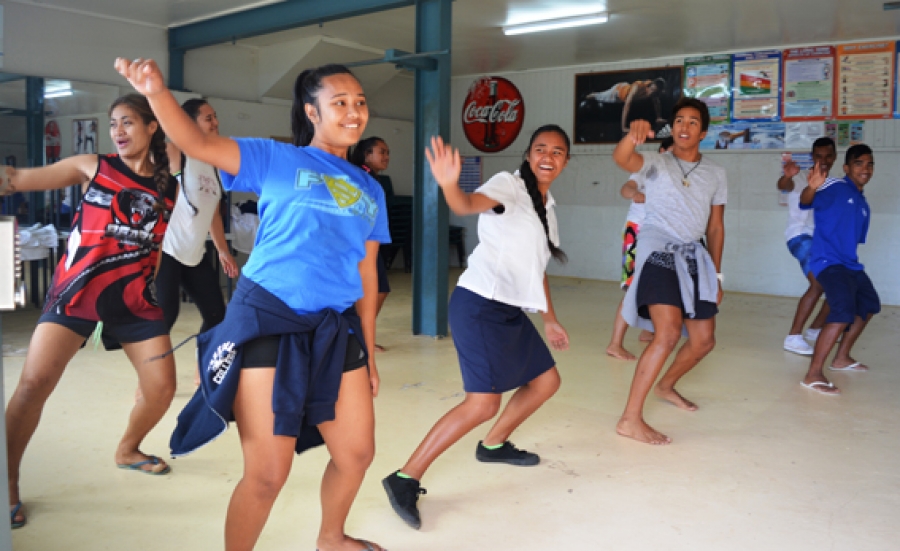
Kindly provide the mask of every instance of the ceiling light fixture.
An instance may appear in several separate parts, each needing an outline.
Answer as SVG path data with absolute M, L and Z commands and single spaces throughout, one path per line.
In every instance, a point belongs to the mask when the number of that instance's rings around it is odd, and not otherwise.
M 895 1 L 893 2 L 885 2 L 883 5 L 883 10 L 887 11 L 892 10 L 896 10 L 900 9 L 900 2 Z
M 49 81 L 45 84 L 44 91 L 44 98 L 55 98 L 72 96 L 73 92 L 71 88 L 71 83 L 68 81 Z
M 502 29 L 505 35 L 517 35 L 521 34 L 576 27 L 606 23 L 609 18 L 608 12 L 600 12 L 590 14 L 531 22 L 512 25 L 503 26 Z

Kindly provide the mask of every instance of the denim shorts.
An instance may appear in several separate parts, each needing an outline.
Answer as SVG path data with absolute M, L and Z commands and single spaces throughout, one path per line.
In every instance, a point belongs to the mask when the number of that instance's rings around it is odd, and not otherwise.
M 811 251 L 813 238 L 808 234 L 801 234 L 793 238 L 787 242 L 787 246 L 790 252 L 799 263 L 805 278 L 809 276 L 810 270 Z

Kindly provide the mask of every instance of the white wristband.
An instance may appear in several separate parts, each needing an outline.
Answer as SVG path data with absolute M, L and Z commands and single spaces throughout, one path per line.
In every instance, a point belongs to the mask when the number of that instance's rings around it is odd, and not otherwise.
M 724 274 L 722 273 L 717 273 L 717 278 L 719 282 L 723 285 L 724 285 Z

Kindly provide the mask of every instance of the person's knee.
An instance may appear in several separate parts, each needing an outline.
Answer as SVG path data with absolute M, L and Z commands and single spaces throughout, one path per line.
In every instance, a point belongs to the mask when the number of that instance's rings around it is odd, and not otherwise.
M 164 378 L 160 377 L 147 382 L 141 383 L 141 390 L 145 399 L 151 403 L 163 404 L 168 405 L 173 400 L 176 389 L 176 382 L 174 378 L 166 377 Z
M 333 455 L 332 460 L 339 471 L 348 472 L 364 473 L 369 467 L 374 459 L 375 451 L 375 447 L 374 440 L 364 439 L 364 441 L 356 441 L 352 447 L 348 449 L 342 449 L 339 455 Z
M 263 465 L 259 465 L 254 468 L 246 470 L 244 475 L 243 480 L 249 487 L 257 499 L 264 501 L 274 501 L 277 497 L 287 480 L 290 470 L 290 464 L 284 465 L 273 462 L 268 462 Z
M 670 352 L 676 347 L 682 335 L 680 329 L 676 331 L 674 330 L 659 328 L 654 334 L 651 345 L 659 346 L 662 347 Z
M 696 336 L 691 338 L 693 348 L 697 351 L 698 354 L 704 356 L 709 353 L 715 348 L 716 342 L 715 335 L 712 333 Z
M 26 369 L 22 374 L 18 385 L 15 392 L 18 398 L 28 404 L 42 404 L 50 395 L 58 379 L 50 374 L 41 370 L 33 370 Z
M 479 424 L 486 422 L 494 418 L 497 414 L 499 410 L 501 402 L 499 395 L 482 395 L 476 398 L 468 396 L 464 404 L 470 416 Z
M 554 395 L 559 389 L 561 385 L 561 380 L 558 371 L 555 367 L 547 371 L 532 382 L 541 393 L 544 396 L 548 398 Z

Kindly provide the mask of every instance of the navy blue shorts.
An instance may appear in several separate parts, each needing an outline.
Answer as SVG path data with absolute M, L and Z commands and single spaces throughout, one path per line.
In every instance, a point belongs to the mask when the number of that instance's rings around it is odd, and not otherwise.
M 378 293 L 390 293 L 391 290 L 388 279 L 386 265 L 382 256 L 378 253 L 377 258 L 377 266 L 378 288 Z
M 485 298 L 463 287 L 457 287 L 453 292 L 449 304 L 449 322 L 452 336 L 458 355 L 465 391 L 475 393 L 500 393 L 521 387 L 555 366 L 555 362 L 549 349 L 531 321 L 521 308 Z
M 852 270 L 842 265 L 832 265 L 821 271 L 816 278 L 824 291 L 830 310 L 826 323 L 853 323 L 857 316 L 865 320 L 870 315 L 879 313 L 881 309 L 880 299 L 870 279 L 863 270 Z
M 790 252 L 798 262 L 803 273 L 804 277 L 808 277 L 810 270 L 811 251 L 813 239 L 811 235 L 805 234 L 801 234 L 793 238 L 787 242 L 787 246 Z
M 115 350 L 121 348 L 120 343 L 127 343 L 141 342 L 157 337 L 169 334 L 169 329 L 165 321 L 161 319 L 129 323 L 104 323 L 101 337 L 106 350 Z M 98 322 L 51 312 L 46 312 L 39 317 L 38 323 L 54 323 L 69 329 L 87 340 L 93 334 Z
M 688 319 L 682 299 L 678 276 L 674 269 L 674 259 L 670 253 L 652 253 L 655 257 L 648 259 L 643 265 L 636 293 L 636 300 L 638 308 L 638 315 L 642 318 L 650 320 L 649 306 L 656 305 L 667 305 L 681 308 L 683 318 Z M 701 320 L 712 319 L 719 313 L 716 302 L 704 301 L 700 299 L 699 282 L 697 274 L 696 261 L 689 260 L 688 264 L 694 287 L 694 320 Z M 660 266 L 659 263 L 672 263 L 672 268 Z

